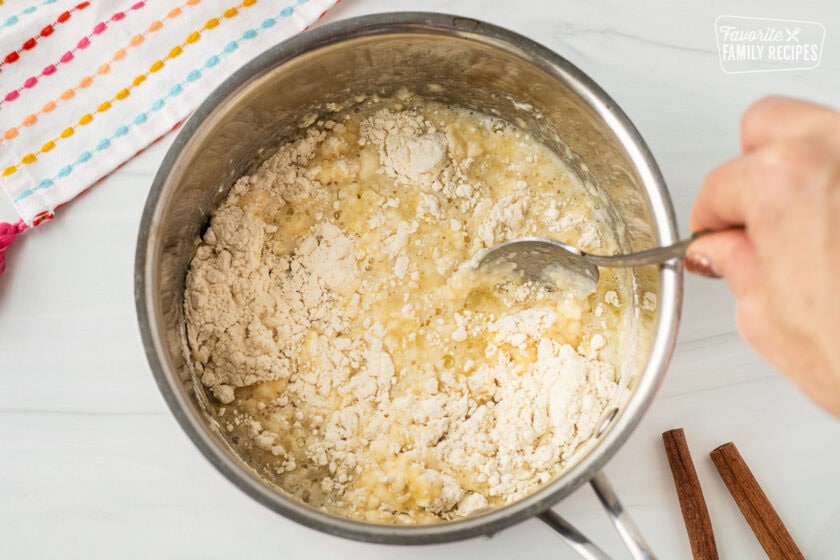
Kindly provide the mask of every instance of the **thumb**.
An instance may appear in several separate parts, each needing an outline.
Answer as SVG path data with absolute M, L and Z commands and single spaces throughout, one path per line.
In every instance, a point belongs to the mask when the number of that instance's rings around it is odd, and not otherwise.
M 730 289 L 736 297 L 741 296 L 761 281 L 760 264 L 753 245 L 746 231 L 742 229 L 731 229 L 710 234 L 702 237 L 693 242 L 688 248 L 685 261 L 686 269 L 690 272 L 709 277 L 725 279 Z

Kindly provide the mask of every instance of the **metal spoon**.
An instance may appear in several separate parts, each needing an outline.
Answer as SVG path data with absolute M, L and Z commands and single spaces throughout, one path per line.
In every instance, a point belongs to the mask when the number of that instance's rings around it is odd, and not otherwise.
M 593 291 L 599 279 L 599 267 L 632 267 L 657 263 L 683 256 L 688 246 L 695 240 L 714 231 L 706 230 L 695 233 L 689 238 L 671 245 L 628 254 L 612 255 L 592 255 L 562 242 L 545 238 L 533 237 L 519 238 L 501 243 L 487 249 L 479 256 L 478 269 L 483 272 L 494 271 L 498 274 L 506 274 L 515 273 L 551 286 L 572 284 L 588 292 Z

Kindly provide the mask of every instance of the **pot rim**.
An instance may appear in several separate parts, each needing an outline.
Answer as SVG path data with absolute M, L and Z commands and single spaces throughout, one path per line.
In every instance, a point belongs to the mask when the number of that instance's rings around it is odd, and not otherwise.
M 140 223 L 135 260 L 135 300 L 139 327 L 147 359 L 161 393 L 177 421 L 205 458 L 235 486 L 268 508 L 306 526 L 337 536 L 368 542 L 399 544 L 426 544 L 447 542 L 496 532 L 541 513 L 591 479 L 619 449 L 649 407 L 664 376 L 675 345 L 682 300 L 682 262 L 672 261 L 660 267 L 660 290 L 651 356 L 627 405 L 598 444 L 556 480 L 519 501 L 477 516 L 433 525 L 395 526 L 357 521 L 323 512 L 270 489 L 229 457 L 212 438 L 200 421 L 189 412 L 190 406 L 177 386 L 177 377 L 161 359 L 165 352 L 157 325 L 152 322 L 157 310 L 153 292 L 155 226 L 160 211 L 159 198 L 184 148 L 212 113 L 224 105 L 234 94 L 272 69 L 302 54 L 348 40 L 397 33 L 450 35 L 484 44 L 517 55 L 566 83 L 583 98 L 616 134 L 634 164 L 651 199 L 655 230 L 662 245 L 677 241 L 677 228 L 673 208 L 659 168 L 640 134 L 618 105 L 589 77 L 557 53 L 515 32 L 470 18 L 427 12 L 393 12 L 350 18 L 302 33 L 265 51 L 226 79 L 185 122 L 165 157 L 151 187 Z

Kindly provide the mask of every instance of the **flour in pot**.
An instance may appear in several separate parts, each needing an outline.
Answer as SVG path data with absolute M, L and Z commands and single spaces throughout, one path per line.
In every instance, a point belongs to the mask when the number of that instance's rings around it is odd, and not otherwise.
M 595 292 L 589 295 L 512 282 L 484 284 L 471 267 L 476 253 L 497 242 L 526 235 L 551 236 L 587 250 L 609 252 L 618 246 L 603 210 L 551 151 L 517 128 L 485 115 L 441 105 L 406 94 L 397 99 L 373 99 L 307 127 L 300 139 L 284 145 L 252 175 L 241 178 L 214 215 L 190 266 L 185 297 L 188 344 L 196 375 L 219 403 L 216 418 L 238 451 L 267 479 L 312 505 L 340 515 L 377 522 L 413 524 L 455 519 L 523 498 L 557 475 L 595 430 L 618 387 L 616 365 L 623 341 L 619 327 L 633 292 L 626 271 L 605 270 Z

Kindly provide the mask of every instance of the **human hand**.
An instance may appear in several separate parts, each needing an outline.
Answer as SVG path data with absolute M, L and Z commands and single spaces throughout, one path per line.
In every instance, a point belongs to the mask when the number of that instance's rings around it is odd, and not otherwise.
M 691 231 L 743 225 L 744 230 L 732 230 L 703 237 L 691 244 L 686 257 L 686 269 L 699 274 L 723 277 L 736 298 L 738 330 L 747 342 L 769 362 L 786 374 L 823 408 L 840 417 L 840 112 L 802 101 L 771 96 L 752 105 L 743 115 L 741 129 L 743 154 L 708 173 L 692 211 Z

